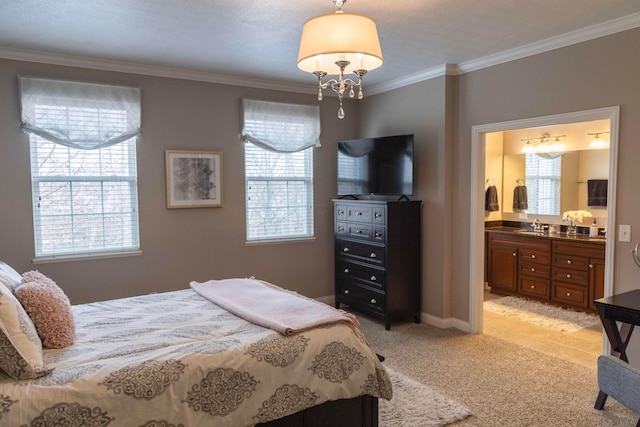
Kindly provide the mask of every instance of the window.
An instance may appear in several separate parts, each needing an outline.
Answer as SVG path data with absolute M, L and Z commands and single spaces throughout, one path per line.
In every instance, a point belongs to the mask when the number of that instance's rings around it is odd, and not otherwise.
M 526 184 L 528 193 L 528 212 L 544 215 L 560 215 L 560 193 L 561 171 L 561 156 L 553 158 L 545 158 L 535 154 L 527 154 L 525 161 Z
M 246 223 L 247 241 L 280 240 L 312 237 L 314 233 L 313 208 L 313 145 L 319 145 L 319 112 L 318 107 L 247 100 L 243 100 L 244 116 L 244 125 L 242 138 L 245 143 Z
M 247 217 L 247 240 L 256 240 L 290 238 L 313 236 L 313 148 L 293 153 L 280 153 L 272 152 L 250 144 L 245 144 L 246 205 Z
M 24 82 L 21 77 L 22 113 L 23 128 L 30 133 L 32 192 L 36 260 L 84 256 L 103 256 L 137 251 L 140 247 L 139 240 L 136 153 L 135 135 L 139 133 L 139 115 L 137 130 L 130 130 L 131 114 L 126 108 L 121 108 L 102 92 L 114 88 L 110 86 L 78 84 L 88 90 L 78 91 L 73 82 L 61 82 L 36 79 Z M 88 99 L 95 86 L 99 89 L 101 100 Z

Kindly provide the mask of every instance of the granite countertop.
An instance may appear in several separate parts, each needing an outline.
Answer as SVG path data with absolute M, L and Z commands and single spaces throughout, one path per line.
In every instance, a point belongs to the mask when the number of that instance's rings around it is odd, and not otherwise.
M 541 238 L 566 240 L 573 241 L 591 242 L 606 245 L 606 236 L 591 237 L 587 234 L 581 234 L 579 233 L 573 236 L 568 236 L 566 232 L 562 232 L 555 234 L 550 234 L 547 230 L 543 232 L 537 232 L 529 228 L 522 228 L 507 226 L 497 226 L 493 227 L 486 227 L 485 232 L 510 233 L 525 236 L 529 236 Z

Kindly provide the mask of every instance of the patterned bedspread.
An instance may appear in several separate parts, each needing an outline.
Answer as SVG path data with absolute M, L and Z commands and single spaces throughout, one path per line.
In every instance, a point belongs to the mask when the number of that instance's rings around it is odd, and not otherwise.
M 189 289 L 179 291 L 73 306 L 77 331 L 75 345 L 61 350 L 44 350 L 45 364 L 55 370 L 47 376 L 34 380 L 13 380 L 0 371 L 0 426 L 107 426 L 111 427 L 192 426 L 246 426 L 279 418 L 326 401 L 354 397 L 367 394 L 386 399 L 391 398 L 391 385 L 384 369 L 360 332 L 342 324 L 313 329 L 297 335 L 286 336 L 247 322 L 222 309 Z

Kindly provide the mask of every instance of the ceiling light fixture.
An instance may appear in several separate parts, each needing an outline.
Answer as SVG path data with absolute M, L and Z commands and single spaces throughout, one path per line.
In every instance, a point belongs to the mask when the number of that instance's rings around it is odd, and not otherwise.
M 601 138 L 600 139 L 600 134 L 606 133 L 610 133 L 608 132 L 600 132 L 596 133 L 589 133 L 586 135 L 592 135 L 594 136 L 593 140 L 589 143 L 588 148 L 591 149 L 601 149 L 608 148 L 609 146 L 609 142 L 605 141 Z
M 346 0 L 332 0 L 338 9 L 335 13 L 317 16 L 307 21 L 303 27 L 298 56 L 298 68 L 315 75 L 319 82 L 318 100 L 322 100 L 322 91 L 329 87 L 338 95 L 340 106 L 338 110 L 338 118 L 344 119 L 343 98 L 346 91 L 351 98 L 355 98 L 355 89 L 358 88 L 358 99 L 363 99 L 362 84 L 362 78 L 368 72 L 381 66 L 383 62 L 381 49 L 375 22 L 369 18 L 358 14 L 345 13 L 341 9 Z M 353 72 L 357 77 L 357 81 L 344 77 L 344 72 L 347 67 L 353 68 Z M 323 78 L 328 75 L 338 76 L 323 83 Z

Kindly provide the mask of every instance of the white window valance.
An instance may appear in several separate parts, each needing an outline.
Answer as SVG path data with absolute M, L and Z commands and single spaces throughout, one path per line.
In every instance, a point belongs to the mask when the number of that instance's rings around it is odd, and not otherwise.
M 318 106 L 313 106 L 243 99 L 243 111 L 244 123 L 241 138 L 243 142 L 248 142 L 267 150 L 279 152 L 297 152 L 313 146 L 320 147 L 320 115 Z
M 96 149 L 110 146 L 141 135 L 140 88 L 25 77 L 19 77 L 19 84 L 21 107 L 21 127 L 26 132 L 34 134 L 55 143 L 78 149 Z

